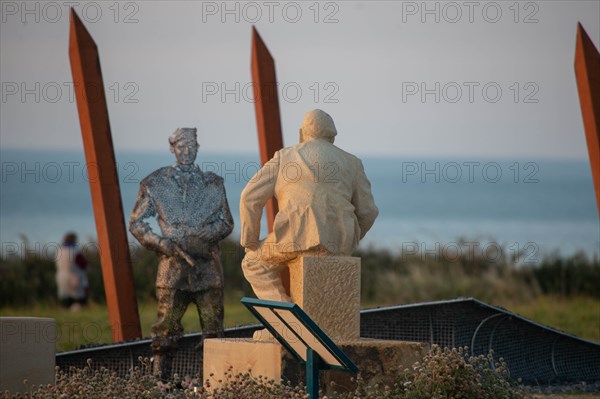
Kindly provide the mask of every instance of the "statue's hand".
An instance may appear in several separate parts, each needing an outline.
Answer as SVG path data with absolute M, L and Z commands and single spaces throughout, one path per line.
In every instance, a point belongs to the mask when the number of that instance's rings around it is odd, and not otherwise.
M 165 238 L 162 238 L 159 243 L 159 248 L 162 253 L 168 256 L 174 256 L 176 253 L 176 246 L 174 242 L 169 239 Z
M 252 251 L 257 251 L 260 245 L 260 242 L 248 242 L 245 247 L 245 251 L 246 253 Z

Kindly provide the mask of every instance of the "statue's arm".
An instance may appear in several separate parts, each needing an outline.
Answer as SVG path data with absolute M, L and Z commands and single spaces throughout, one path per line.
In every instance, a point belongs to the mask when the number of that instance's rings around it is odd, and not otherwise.
M 207 227 L 209 231 L 208 235 L 212 241 L 217 242 L 224 239 L 232 232 L 234 224 L 228 203 L 224 186 L 222 181 L 219 177 L 221 193 L 220 200 L 221 204 L 218 212 L 211 224 Z
M 158 235 L 154 232 L 149 224 L 144 221 L 148 218 L 155 217 L 157 213 L 153 205 L 152 200 L 146 185 L 142 183 L 130 218 L 129 229 L 130 233 L 145 247 L 153 251 L 163 252 L 164 242 L 161 246 L 162 237 Z
M 262 215 L 262 211 L 267 201 L 275 195 L 275 188 L 280 161 L 279 156 L 279 152 L 276 152 L 274 157 L 263 166 L 253 177 L 248 183 L 242 192 L 240 202 L 241 239 L 240 240 L 242 246 L 246 248 L 250 248 L 258 245 L 260 234 L 260 224 Z
M 360 239 L 363 238 L 372 226 L 379 213 L 377 206 L 375 205 L 374 198 L 371 191 L 371 185 L 364 171 L 363 163 L 359 160 L 358 163 L 356 176 L 353 189 L 353 193 L 351 202 L 355 207 L 355 213 L 357 217 L 361 232 Z

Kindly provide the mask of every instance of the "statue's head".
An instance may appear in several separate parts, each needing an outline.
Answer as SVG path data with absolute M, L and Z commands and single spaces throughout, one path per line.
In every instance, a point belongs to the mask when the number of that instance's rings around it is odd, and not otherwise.
M 178 165 L 192 165 L 195 160 L 199 146 L 197 142 L 197 128 L 178 128 L 169 138 L 170 148 L 171 152 L 175 154 Z
M 300 129 L 300 142 L 304 142 L 316 138 L 324 139 L 332 143 L 334 142 L 337 131 L 333 120 L 329 114 L 319 109 L 315 109 L 306 113 L 304 117 L 302 125 Z

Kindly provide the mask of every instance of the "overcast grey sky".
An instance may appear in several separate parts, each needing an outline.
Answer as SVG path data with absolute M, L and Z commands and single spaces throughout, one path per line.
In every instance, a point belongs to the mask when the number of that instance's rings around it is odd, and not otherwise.
M 600 41 L 600 1 L 478 1 L 434 2 L 392 1 L 270 2 L 114 1 L 78 2 L 75 7 L 99 47 L 115 149 L 167 150 L 166 138 L 176 127 L 196 126 L 204 152 L 258 152 L 250 72 L 251 25 L 256 25 L 276 61 L 285 145 L 294 144 L 304 112 L 319 107 L 333 115 L 339 133 L 336 145 L 360 155 L 517 157 L 588 159 L 573 68 L 576 25 L 580 20 L 597 47 Z M 0 29 L 2 98 L 0 118 L 1 148 L 82 149 L 68 56 L 68 1 L 3 1 Z

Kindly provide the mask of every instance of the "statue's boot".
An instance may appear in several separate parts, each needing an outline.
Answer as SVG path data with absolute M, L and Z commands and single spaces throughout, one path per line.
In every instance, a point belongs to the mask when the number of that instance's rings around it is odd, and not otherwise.
M 173 354 L 169 351 L 154 352 L 153 363 L 153 374 L 161 380 L 161 381 L 166 382 L 170 381 L 172 378 L 172 372 Z

